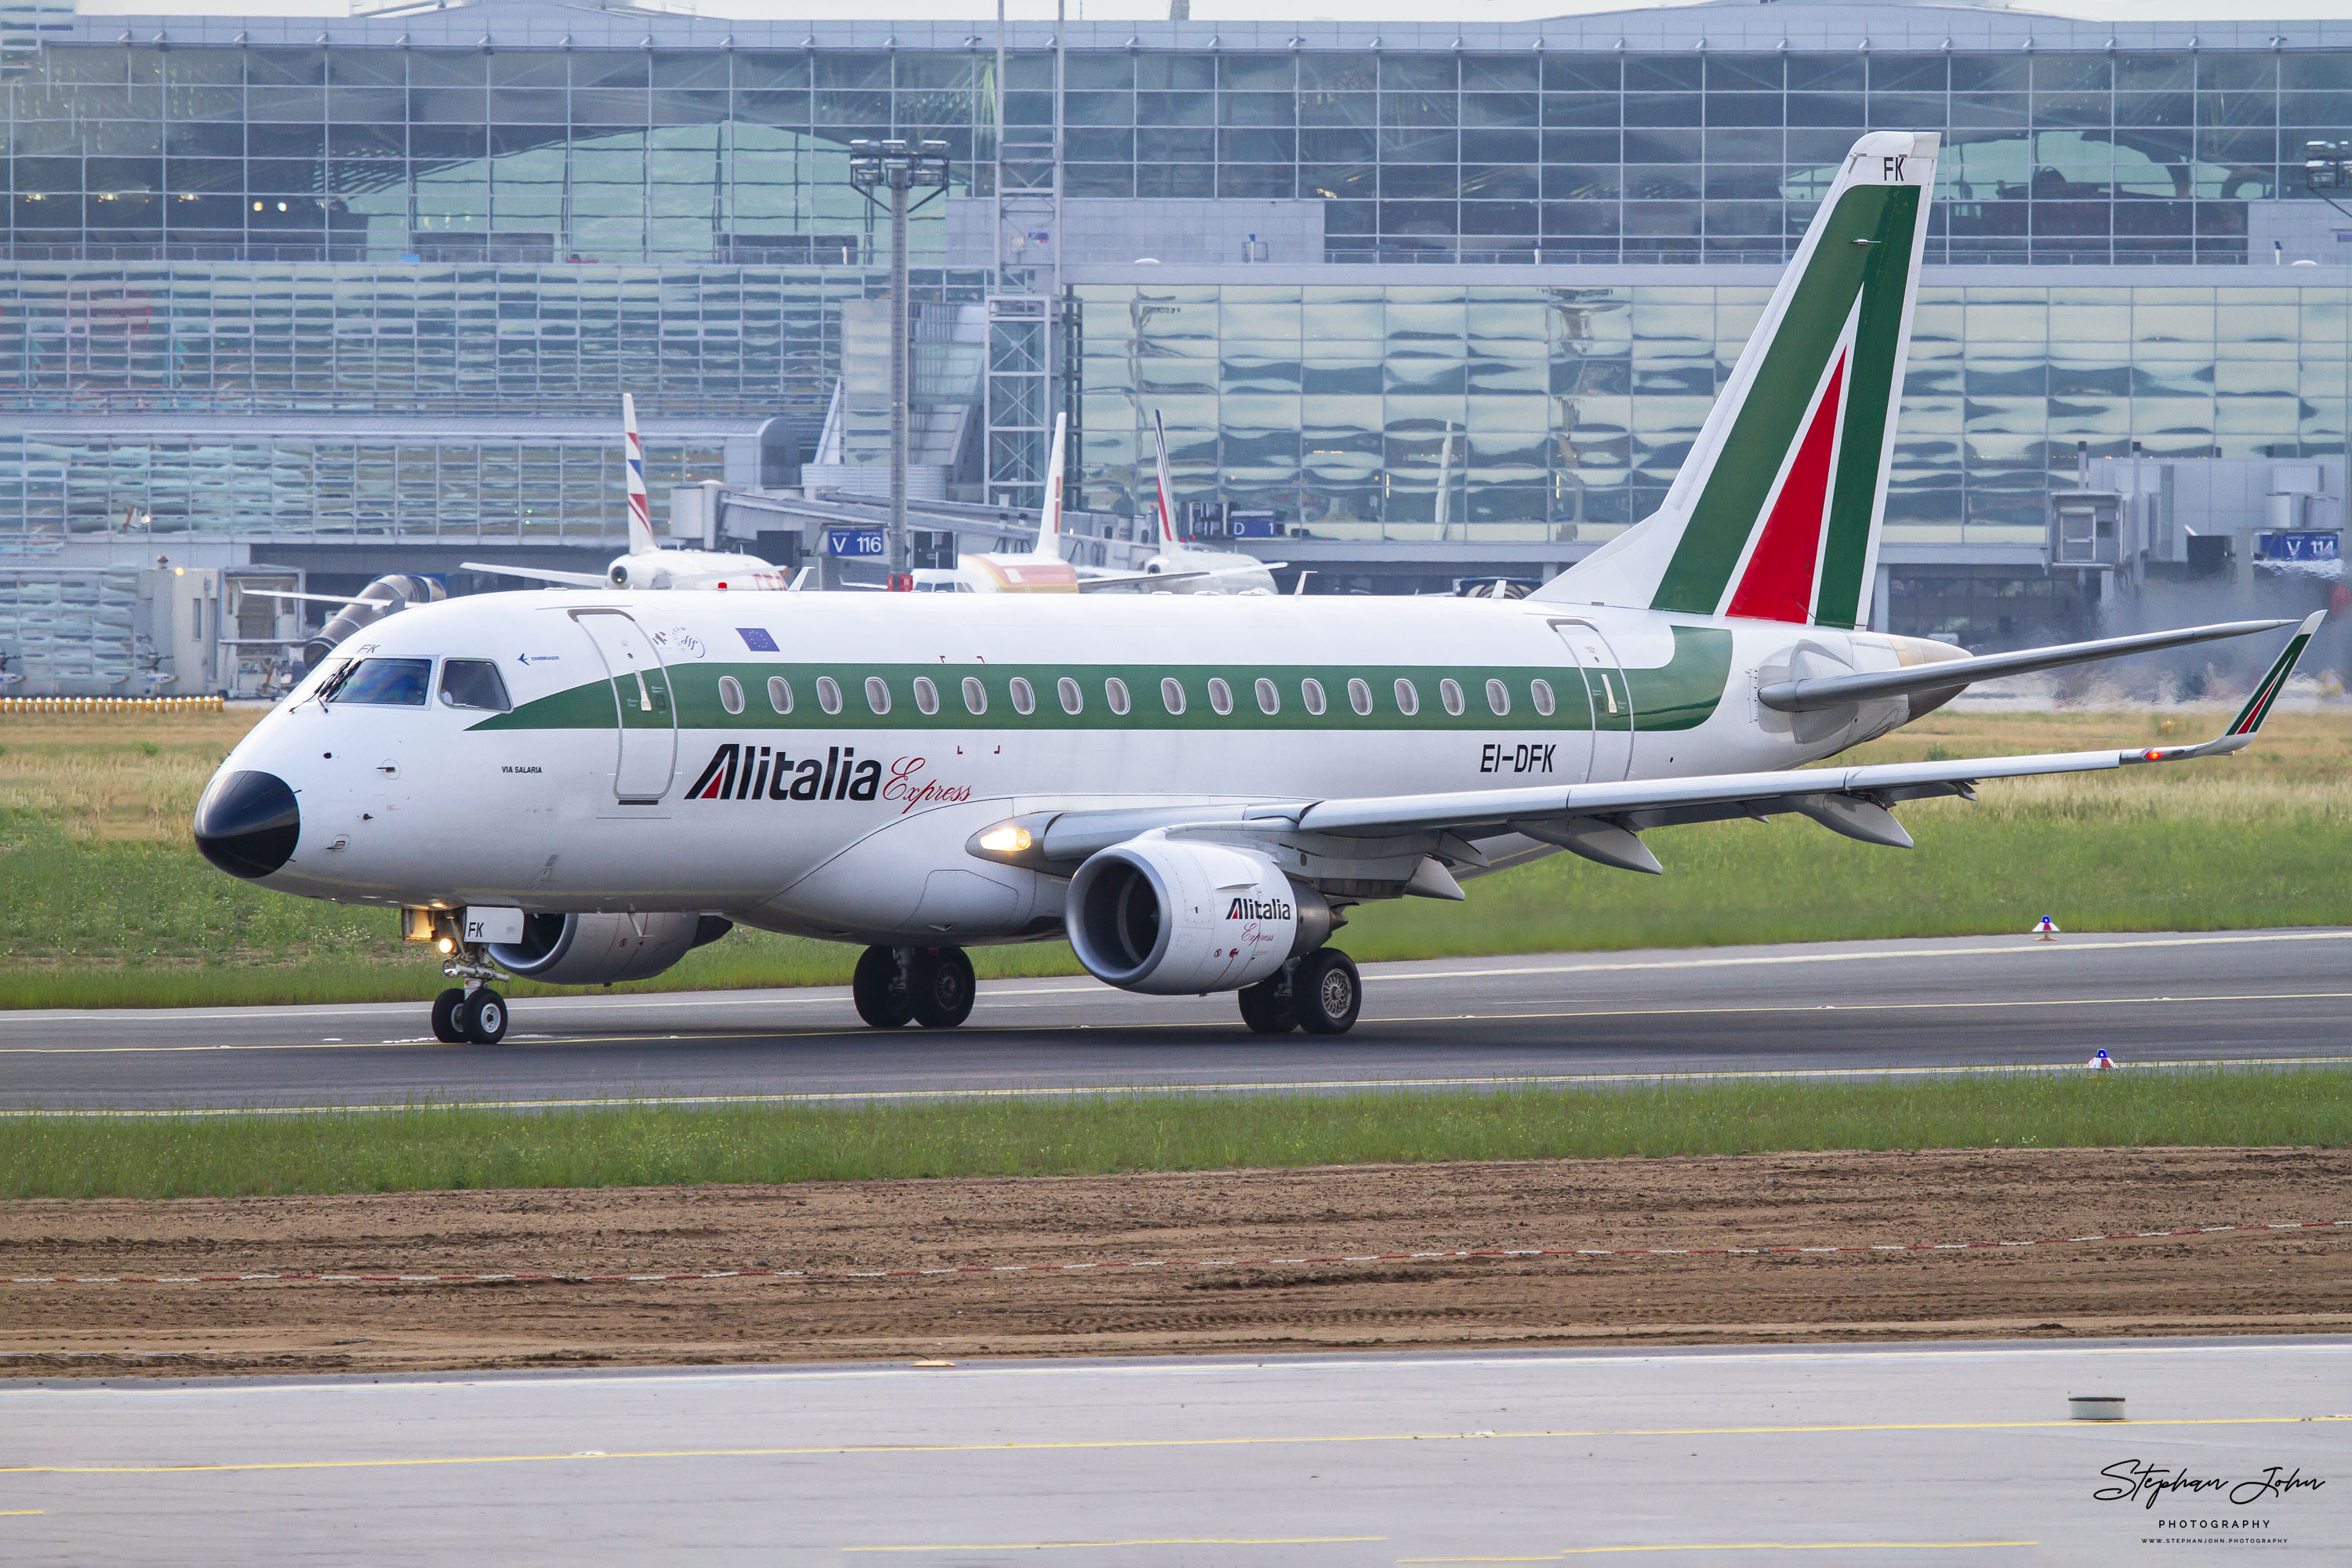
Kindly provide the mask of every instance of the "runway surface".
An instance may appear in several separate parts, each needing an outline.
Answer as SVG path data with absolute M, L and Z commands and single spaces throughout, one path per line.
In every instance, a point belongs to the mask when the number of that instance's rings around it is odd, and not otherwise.
M 2295 931 L 2207 934 L 1987 938 L 1475 959 L 1367 966 L 1363 1021 L 1346 1037 L 1253 1037 L 1241 1026 L 1232 997 L 1150 998 L 1118 993 L 1083 977 L 984 984 L 972 1020 L 952 1033 L 864 1029 L 842 988 L 528 999 L 513 1004 L 513 1033 L 496 1048 L 430 1040 L 422 1005 L 0 1014 L 0 1109 L 286 1107 L 442 1100 L 541 1105 L 613 1098 L 806 1097 L 820 1102 L 957 1092 L 1025 1093 L 1132 1089 L 1234 1089 L 1600 1080 L 1655 1074 L 1837 1074 L 2079 1065 L 2102 1047 L 2125 1064 L 2351 1060 L 2352 931 Z
M 2336 1562 L 2352 1530 L 2352 1342 L 2301 1340 L 1700 1352 L 1108 1363 L 1066 1362 L 395 1380 L 20 1384 L 1 1388 L 0 1555 L 14 1563 L 188 1560 L 719 1562 L 1153 1564 L 1523 1563 L 1654 1555 L 1676 1563 L 2108 1563 L 2157 1560 Z M 2128 1425 L 2070 1421 L 2068 1395 L 2124 1395 Z M 2147 1469 L 2227 1483 L 2208 1491 L 2135 1492 Z

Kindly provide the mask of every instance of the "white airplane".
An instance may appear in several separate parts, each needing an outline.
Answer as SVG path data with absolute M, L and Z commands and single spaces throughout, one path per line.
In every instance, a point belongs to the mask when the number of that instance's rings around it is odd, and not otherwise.
M 1165 569 L 1155 561 L 1153 569 L 1137 573 L 1119 573 L 1076 565 L 1064 559 L 1060 548 L 1064 497 L 1067 415 L 1056 416 L 1036 544 L 1024 553 L 977 553 L 961 556 L 953 575 L 933 571 L 916 574 L 918 588 L 983 594 L 1081 594 L 1105 589 L 1167 586 L 1207 575 L 1206 572 L 1182 567 Z
M 670 549 L 658 544 L 650 528 L 648 499 L 633 395 L 623 394 L 628 515 L 629 552 L 615 558 L 603 575 L 472 562 L 462 563 L 463 569 L 566 586 L 585 588 L 788 591 L 793 587 L 792 573 L 751 554 Z
M 1269 595 L 1277 592 L 1270 571 L 1286 565 L 1284 562 L 1263 562 L 1246 553 L 1202 550 L 1180 540 L 1173 530 L 1172 490 L 1163 419 L 1156 409 L 1153 416 L 1156 453 L 1156 495 L 1160 551 L 1145 565 L 1148 575 L 1167 578 L 1167 591 L 1184 593 Z
M 1660 825 L 1790 816 L 1874 845 L 1909 846 L 1892 807 L 1994 780 L 2214 758 L 2249 745 L 2322 617 L 2304 621 L 2223 734 L 2204 743 L 1821 768 L 1811 764 L 1932 710 L 1976 680 L 2286 626 L 2243 622 L 1977 658 L 1940 643 L 1865 630 L 1937 137 L 1876 131 L 1855 142 L 1660 510 L 1527 599 L 1140 595 L 1035 606 L 1020 597 L 612 592 L 466 598 L 407 610 L 353 639 L 234 748 L 196 807 L 194 839 L 216 867 L 274 890 L 401 911 L 405 932 L 446 953 L 436 1034 L 490 1044 L 506 1029 L 501 974 L 584 985 L 654 974 L 734 923 L 866 945 L 855 971 L 856 1010 L 874 1027 L 957 1026 L 974 999 L 968 946 L 1067 937 L 1084 966 L 1108 984 L 1158 995 L 1234 990 L 1251 1030 L 1344 1033 L 1361 1003 L 1356 966 L 1330 940 L 1357 903 L 1402 896 L 1461 899 L 1461 880 L 1563 848 L 1614 868 L 1659 869 L 1639 834 Z

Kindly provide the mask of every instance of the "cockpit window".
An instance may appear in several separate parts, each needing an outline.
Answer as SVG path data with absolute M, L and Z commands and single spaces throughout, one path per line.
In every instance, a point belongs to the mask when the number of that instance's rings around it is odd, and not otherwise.
M 432 659 L 425 658 L 371 658 L 359 660 L 319 690 L 320 700 L 326 702 L 398 706 L 425 706 L 430 684 Z
M 444 662 L 440 691 L 442 703 L 450 707 L 503 712 L 510 710 L 512 706 L 497 664 L 488 660 L 451 658 Z

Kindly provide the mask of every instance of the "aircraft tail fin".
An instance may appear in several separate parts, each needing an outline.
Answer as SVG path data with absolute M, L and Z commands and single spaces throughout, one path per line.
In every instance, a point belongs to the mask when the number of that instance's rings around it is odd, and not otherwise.
M 644 471 L 644 463 L 633 395 L 624 392 L 623 400 L 628 516 L 629 553 L 639 554 L 652 552 L 657 547 L 650 526 L 649 503 Z
M 1067 414 L 1056 415 L 1045 487 L 1039 534 L 1034 554 L 1056 560 L 1061 559 L 1059 538 L 1061 528 L 1066 463 Z
M 1153 416 L 1156 447 L 1156 479 L 1160 542 L 1164 548 L 1173 549 L 1178 542 L 1172 525 L 1172 492 L 1163 417 L 1156 409 Z
M 1870 132 L 1853 144 L 1658 510 L 1532 595 L 1535 599 L 1651 608 L 1853 628 L 1867 626 L 1900 397 L 1939 143 L 1936 133 Z

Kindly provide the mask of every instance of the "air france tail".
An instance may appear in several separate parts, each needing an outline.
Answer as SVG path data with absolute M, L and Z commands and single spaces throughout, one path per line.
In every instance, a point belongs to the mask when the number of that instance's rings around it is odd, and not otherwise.
M 1156 447 L 1156 478 L 1158 500 L 1160 542 L 1163 549 L 1172 548 L 1178 543 L 1172 526 L 1172 492 L 1163 417 L 1156 409 L 1153 415 Z
M 1534 598 L 1854 628 L 1867 625 L 1898 405 L 1940 140 L 1935 133 L 1870 132 L 1853 145 L 1658 511 L 1555 579 Z
M 649 553 L 657 548 L 650 526 L 648 496 L 644 472 L 644 463 L 633 395 L 624 392 L 625 452 L 628 516 L 629 552 L 633 554 Z

